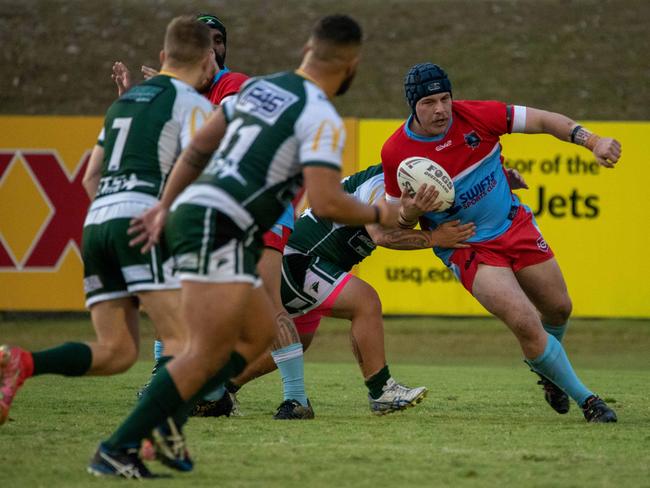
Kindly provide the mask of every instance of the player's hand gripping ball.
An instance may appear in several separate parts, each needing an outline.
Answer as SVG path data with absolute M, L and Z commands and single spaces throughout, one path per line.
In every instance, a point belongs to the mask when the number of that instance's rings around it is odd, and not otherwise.
M 413 196 L 421 186 L 426 183 L 428 187 L 434 186 L 439 193 L 438 200 L 443 201 L 437 212 L 444 211 L 452 206 L 455 198 L 455 191 L 453 182 L 451 178 L 444 168 L 437 163 L 427 158 L 418 156 L 405 159 L 399 165 L 397 173 L 397 178 L 400 188 L 405 189 Z

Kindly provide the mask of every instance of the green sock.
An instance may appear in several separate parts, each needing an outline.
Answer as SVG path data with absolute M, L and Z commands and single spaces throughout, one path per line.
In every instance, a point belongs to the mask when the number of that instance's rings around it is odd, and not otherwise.
M 566 331 L 567 323 L 557 326 L 549 325 L 551 324 L 542 323 L 544 329 L 548 333 L 556 338 L 558 342 L 562 342 L 563 337 Z
M 174 419 L 177 425 L 182 426 L 187 422 L 189 415 L 195 404 L 207 394 L 231 378 L 238 376 L 245 368 L 247 364 L 245 358 L 235 351 L 233 351 L 228 361 L 217 374 L 210 379 L 192 398 L 178 409 L 174 414 Z
M 139 447 L 142 439 L 150 435 L 152 430 L 158 425 L 162 423 L 185 403 L 181 397 L 175 384 L 166 367 L 162 366 L 153 377 L 149 387 L 131 413 L 106 442 L 110 448 L 122 448 Z
M 167 355 L 165 356 L 160 356 L 156 361 L 153 368 L 151 373 L 153 377 L 154 374 L 155 375 L 158 370 L 173 358 L 173 356 Z
M 371 398 L 376 399 L 380 397 L 383 393 L 383 388 L 391 376 L 389 370 L 388 365 L 385 365 L 382 369 L 368 379 L 365 383 L 369 391 Z
M 42 351 L 32 353 L 34 365 L 33 376 L 44 374 L 58 374 L 68 376 L 83 376 L 88 372 L 92 364 L 92 349 L 85 343 L 68 342 L 56 347 Z

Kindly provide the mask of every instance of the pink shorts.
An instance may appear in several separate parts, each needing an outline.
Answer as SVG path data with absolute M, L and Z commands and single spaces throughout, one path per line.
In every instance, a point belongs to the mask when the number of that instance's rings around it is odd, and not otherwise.
M 315 333 L 319 326 L 323 316 L 330 316 L 334 304 L 339 295 L 353 275 L 347 273 L 346 275 L 335 288 L 320 305 L 304 314 L 292 318 L 299 334 L 311 334 Z
M 554 254 L 544 239 L 534 221 L 532 213 L 524 207 L 520 206 L 510 228 L 498 238 L 488 241 L 468 244 L 472 247 L 455 250 L 450 258 L 453 270 L 465 288 L 471 292 L 479 264 L 484 264 L 497 267 L 508 267 L 516 272 L 526 267 L 544 262 L 553 258 Z

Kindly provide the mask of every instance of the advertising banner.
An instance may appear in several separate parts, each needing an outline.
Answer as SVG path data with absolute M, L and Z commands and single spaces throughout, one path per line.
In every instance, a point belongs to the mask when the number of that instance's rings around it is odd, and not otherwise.
M 518 169 L 531 188 L 517 192 L 523 202 L 531 208 L 546 240 L 554 251 L 564 274 L 574 305 L 574 316 L 607 317 L 650 317 L 648 276 L 650 269 L 645 253 L 650 243 L 649 217 L 650 213 L 650 198 L 645 187 L 650 178 L 647 142 L 650 138 L 650 123 L 620 122 L 615 123 L 585 122 L 585 126 L 599 134 L 617 138 L 622 143 L 623 157 L 615 169 L 602 168 L 597 164 L 589 151 L 575 145 L 562 142 L 550 136 L 516 134 L 503 137 L 503 152 L 507 165 Z M 377 289 L 386 314 L 407 314 L 478 315 L 486 313 L 455 279 L 450 271 L 429 251 L 393 251 L 380 249 L 358 267 L 358 275 Z M 382 144 L 401 124 L 401 120 L 361 120 L 359 124 L 359 166 L 363 167 L 379 162 Z
M 0 310 L 83 310 L 82 265 L 79 252 L 81 245 L 81 231 L 89 201 L 81 183 L 89 155 L 101 129 L 102 119 L 97 117 L 0 117 L 0 290 Z
M 508 166 L 518 169 L 528 182 L 530 189 L 517 191 L 521 198 L 533 211 L 547 241 L 554 251 L 564 273 L 574 304 L 574 315 L 602 317 L 650 317 L 647 278 L 650 268 L 644 252 L 650 245 L 648 222 L 650 199 L 645 189 L 650 173 L 647 148 L 643 142 L 650 139 L 650 123 L 620 122 L 615 123 L 585 122 L 586 126 L 599 133 L 617 137 L 623 144 L 623 159 L 613 171 L 600 167 L 585 149 L 541 135 L 508 135 L 503 138 L 503 151 Z M 0 117 L 0 310 L 83 310 L 82 265 L 79 252 L 83 222 L 89 201 L 81 184 L 86 163 L 102 124 L 101 117 Z M 379 249 L 358 267 L 357 274 L 377 288 L 387 314 L 479 315 L 486 313 L 456 281 L 452 273 L 429 251 L 394 251 Z M 401 120 L 366 120 L 346 119 L 347 140 L 344 161 L 344 173 L 348 174 L 379 161 L 382 143 L 400 124 Z
M 82 228 L 89 202 L 81 183 L 88 159 L 102 126 L 103 117 L 38 117 L 0 116 L 0 311 L 72 311 L 84 309 L 83 278 L 83 267 L 80 255 Z M 344 172 L 348 174 L 356 171 L 357 135 L 357 119 L 345 120 L 347 140 L 344 156 Z

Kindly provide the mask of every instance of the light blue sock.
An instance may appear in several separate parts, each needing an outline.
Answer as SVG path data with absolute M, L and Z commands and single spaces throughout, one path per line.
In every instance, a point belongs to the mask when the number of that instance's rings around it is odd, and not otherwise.
M 297 400 L 302 406 L 307 406 L 307 400 L 304 382 L 304 366 L 303 347 L 301 343 L 295 343 L 272 352 L 273 358 L 282 376 L 284 396 L 284 400 Z
M 163 354 L 164 349 L 164 345 L 161 341 L 157 340 L 154 343 L 154 357 L 155 361 L 158 361 Z
M 557 326 L 550 325 L 542 322 L 543 327 L 545 331 L 553 336 L 560 342 L 562 342 L 568 323 Z
M 204 400 L 209 401 L 216 401 L 221 399 L 224 395 L 226 391 L 225 386 L 222 384 L 204 396 Z
M 547 334 L 547 344 L 543 353 L 538 357 L 531 360 L 526 359 L 526 362 L 537 372 L 541 374 L 550 380 L 564 391 L 580 406 L 593 393 L 583 385 L 575 373 L 572 367 L 564 349 L 560 343 L 554 336 Z

